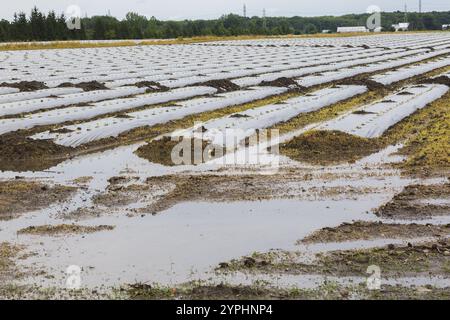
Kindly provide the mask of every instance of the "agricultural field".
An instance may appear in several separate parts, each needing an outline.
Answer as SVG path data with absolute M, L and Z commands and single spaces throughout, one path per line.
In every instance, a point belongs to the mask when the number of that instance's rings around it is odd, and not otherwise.
M 184 43 L 159 42 L 114 46 L 81 47 L 65 49 L 0 50 L 0 298 L 7 299 L 341 299 L 450 299 L 450 32 L 329 37 L 240 39 Z

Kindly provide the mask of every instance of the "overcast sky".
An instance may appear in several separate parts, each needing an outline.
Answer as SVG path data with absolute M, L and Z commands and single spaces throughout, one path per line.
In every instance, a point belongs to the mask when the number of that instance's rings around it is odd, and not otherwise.
M 261 15 L 264 7 L 268 16 L 294 16 L 339 15 L 347 13 L 358 13 L 365 12 L 367 7 L 375 4 L 385 11 L 403 10 L 406 3 L 409 11 L 418 11 L 419 0 L 289 0 L 166 0 L 162 1 L 154 0 L 46 0 L 3 0 L 0 9 L 0 18 L 5 18 L 11 20 L 14 12 L 23 11 L 28 13 L 34 5 L 44 11 L 54 10 L 62 13 L 69 5 L 77 5 L 81 8 L 83 15 L 87 14 L 91 16 L 97 14 L 104 14 L 110 11 L 111 15 L 121 18 L 130 10 L 148 16 L 154 16 L 160 19 L 204 19 L 215 18 L 227 13 L 237 13 L 242 14 L 244 2 L 247 5 L 247 16 Z M 422 0 L 423 11 L 450 11 L 450 0 Z

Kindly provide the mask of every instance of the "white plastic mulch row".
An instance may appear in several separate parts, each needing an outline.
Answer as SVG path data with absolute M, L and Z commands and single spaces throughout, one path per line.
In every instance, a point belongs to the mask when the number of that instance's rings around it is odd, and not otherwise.
M 319 73 L 351 67 L 364 64 L 368 64 L 376 62 L 382 62 L 400 58 L 407 56 L 411 56 L 414 54 L 423 53 L 425 50 L 417 50 L 413 51 L 399 52 L 358 59 L 356 59 L 340 62 L 333 63 L 333 61 L 325 61 L 329 64 L 322 64 L 310 67 L 304 67 L 278 72 L 262 74 L 255 77 L 248 77 L 232 80 L 232 82 L 240 86 L 257 85 L 264 81 L 272 81 L 282 77 L 293 78 L 303 76 L 303 75 Z
M 209 80 L 207 77 L 220 72 L 246 71 L 244 75 L 255 74 L 260 73 L 258 68 L 263 68 L 261 72 L 266 72 L 264 66 L 267 65 L 275 71 L 288 69 L 291 63 L 294 69 L 297 59 L 307 59 L 313 61 L 326 54 L 331 61 L 335 55 L 350 55 L 354 52 L 361 52 L 368 56 L 371 52 L 380 51 L 380 49 L 361 50 L 348 50 L 344 52 L 341 50 L 332 49 L 316 51 L 310 50 L 309 52 L 303 51 L 280 53 L 276 57 L 272 57 L 263 51 L 261 53 L 252 55 L 253 59 L 249 59 L 247 56 L 239 57 L 231 61 L 212 61 L 208 63 L 198 64 L 190 62 L 187 64 L 178 64 L 174 67 L 154 68 L 147 68 L 135 69 L 131 64 L 127 72 L 119 71 L 105 71 L 105 74 L 89 76 L 72 74 L 69 79 L 68 75 L 64 75 L 45 81 L 46 85 L 52 87 L 68 81 L 73 83 L 97 80 L 102 82 L 106 81 L 106 86 L 112 88 L 116 87 L 122 83 L 129 84 L 139 81 L 154 81 L 158 82 L 165 81 L 164 85 L 173 88 Z M 195 82 L 181 79 L 198 76 L 201 73 L 200 79 Z M 245 68 L 252 67 L 252 70 Z
M 20 90 L 15 88 L 7 87 L 0 87 L 0 95 L 15 93 L 21 92 L 20 91 Z
M 300 78 L 301 79 L 296 80 L 297 83 L 305 87 L 309 87 L 329 82 L 343 79 L 366 73 L 370 73 L 375 72 L 382 70 L 399 67 L 407 64 L 419 62 L 423 60 L 432 58 L 438 55 L 450 53 L 450 50 L 445 50 L 432 52 L 413 56 L 401 59 L 394 60 L 378 63 L 372 63 L 362 66 L 358 66 L 350 68 L 345 68 L 335 71 L 328 72 L 317 75 L 312 75 Z
M 399 69 L 382 74 L 375 75 L 371 79 L 375 81 L 384 85 L 388 85 L 399 81 L 429 72 L 436 69 L 444 67 L 450 65 L 450 57 L 445 57 L 445 58 L 417 65 L 415 65 Z
M 281 47 L 286 45 L 303 47 L 314 46 L 324 46 L 328 45 L 337 46 L 362 46 L 390 48 L 402 48 L 429 47 L 445 43 L 449 38 L 448 34 L 425 33 L 420 35 L 416 34 L 406 34 L 398 33 L 389 35 L 383 34 L 377 35 L 336 38 L 292 38 L 288 39 L 284 38 L 248 40 L 220 41 L 207 43 L 198 45 L 205 45 L 210 46 L 215 44 L 219 44 L 227 46 L 236 45 L 243 46 L 247 45 L 260 46 L 277 46 Z
M 20 101 L 24 101 L 34 99 L 47 97 L 54 96 L 58 96 L 68 94 L 79 93 L 84 91 L 78 88 L 73 88 L 67 87 L 69 88 L 58 88 L 46 89 L 29 92 L 23 92 L 0 95 L 0 104 Z
M 408 116 L 443 96 L 449 90 L 448 86 L 436 84 L 411 86 L 404 89 L 397 93 L 387 97 L 382 101 L 378 102 L 359 108 L 357 113 L 349 113 L 327 122 L 316 129 L 321 130 L 336 130 L 367 138 L 374 138 L 379 137 L 389 128 Z
M 58 133 L 44 132 L 31 137 L 35 139 L 52 139 L 55 143 L 66 146 L 75 147 L 93 141 L 110 137 L 115 137 L 134 128 L 165 123 L 169 121 L 180 119 L 186 116 L 250 102 L 258 99 L 262 99 L 273 95 L 277 95 L 287 91 L 287 88 L 269 87 L 260 87 L 247 90 L 231 92 L 217 95 L 213 97 L 201 98 L 180 102 L 173 106 L 155 108 L 129 113 L 123 118 L 110 117 L 76 125 L 63 127 L 63 129 L 72 131 L 68 133 Z
M 274 80 L 282 76 L 291 77 L 294 71 L 294 76 L 298 74 L 305 74 L 309 67 L 314 68 L 312 72 L 316 72 L 324 70 L 329 70 L 330 66 L 339 67 L 338 62 L 349 63 L 352 65 L 359 61 L 362 63 L 379 59 L 380 54 L 385 54 L 387 51 L 380 49 L 372 49 L 364 51 L 350 52 L 345 54 L 335 55 L 329 55 L 325 58 L 329 65 L 323 65 L 323 57 L 313 56 L 305 60 L 302 56 L 303 61 L 299 62 L 294 61 L 285 63 L 275 63 L 254 69 L 248 69 L 253 65 L 247 64 L 243 65 L 239 68 L 235 68 L 235 70 L 225 73 L 217 71 L 199 76 L 199 75 L 182 77 L 172 80 L 168 80 L 160 81 L 161 84 L 171 88 L 195 84 L 196 83 L 212 80 L 239 78 L 245 77 L 247 78 L 231 80 L 236 84 L 243 87 L 247 87 L 257 85 L 265 80 Z M 289 73 L 286 75 L 277 76 L 273 79 L 273 73 Z M 303 70 L 299 73 L 298 69 Z M 413 54 L 411 52 L 407 54 Z M 399 52 L 400 50 L 395 51 Z
M 190 136 L 202 138 L 211 142 L 216 145 L 230 146 L 254 134 L 257 129 L 262 129 L 267 128 L 281 122 L 287 121 L 302 113 L 313 112 L 330 105 L 350 98 L 368 91 L 365 86 L 359 86 L 349 85 L 323 89 L 315 92 L 311 95 L 298 97 L 286 100 L 284 104 L 274 104 L 247 110 L 233 115 L 209 121 L 202 124 L 206 131 L 200 132 L 195 128 L 182 131 L 177 135 L 182 136 Z
M 0 134 L 23 129 L 29 129 L 41 125 L 57 124 L 69 121 L 85 120 L 106 114 L 128 110 L 134 108 L 163 103 L 182 99 L 186 99 L 197 96 L 215 93 L 217 90 L 210 87 L 188 87 L 166 92 L 144 94 L 133 98 L 128 98 L 104 101 L 87 106 L 70 107 L 32 114 L 19 118 L 13 118 L 0 120 Z
M 388 52 L 395 48 L 403 50 L 432 47 L 436 50 L 448 46 L 450 38 L 449 34 L 432 35 L 434 34 L 408 35 L 397 34 L 368 37 L 328 38 L 314 39 L 263 39 L 248 41 L 234 41 L 224 42 L 219 47 L 216 43 L 189 45 L 120 47 L 114 48 L 97 48 L 62 50 L 43 50 L 3 51 L 1 59 L 0 82 L 5 82 L 29 80 L 32 75 L 33 80 L 48 82 L 64 80 L 75 81 L 90 79 L 105 81 L 112 79 L 151 75 L 172 69 L 189 72 L 194 72 L 190 76 L 200 73 L 202 69 L 209 69 L 208 65 L 216 63 L 222 68 L 233 66 L 242 66 L 251 61 L 263 61 L 270 65 L 276 65 L 279 57 L 301 54 L 297 57 L 286 62 L 303 60 L 300 56 L 315 55 L 319 56 L 324 53 L 344 49 L 348 52 L 365 50 L 382 49 Z M 246 42 L 252 46 L 246 47 Z
M 146 88 L 140 88 L 129 86 L 131 87 L 125 87 L 109 90 L 100 90 L 62 95 L 57 98 L 50 98 L 32 99 L 23 101 L 6 103 L 0 104 L 0 116 L 11 115 L 36 111 L 60 107 L 83 103 L 87 103 L 119 98 L 134 95 L 145 93 Z
M 109 48 L 110 55 L 103 56 L 108 52 L 93 52 L 93 56 L 73 50 L 73 57 L 49 56 L 32 57 L 37 61 L 33 61 L 24 69 L 21 63 L 8 72 L 0 72 L 0 79 L 10 82 L 17 82 L 29 77 L 32 71 L 33 80 L 44 82 L 48 87 L 55 87 L 64 82 L 76 83 L 96 80 L 101 82 L 108 81 L 118 81 L 136 78 L 159 77 L 163 80 L 167 80 L 167 75 L 173 74 L 173 78 L 192 76 L 205 73 L 208 68 L 216 68 L 212 72 L 232 67 L 236 69 L 243 69 L 249 62 L 263 65 L 267 64 L 272 65 L 285 58 L 288 63 L 294 62 L 302 58 L 326 55 L 332 57 L 334 53 L 343 52 L 342 48 L 311 48 L 307 50 L 302 48 L 286 50 L 275 48 L 268 50 L 259 50 L 252 48 L 243 51 L 238 48 L 230 49 L 219 48 L 211 49 L 204 48 L 200 50 L 195 46 L 179 46 L 171 48 L 158 47 L 151 49 L 147 48 L 133 49 L 126 51 L 118 51 L 113 48 Z M 347 48 L 345 55 L 355 51 L 376 51 L 377 49 L 363 50 L 359 48 L 351 49 Z M 49 64 L 39 67 L 39 62 L 48 60 Z M 134 56 L 134 61 L 128 57 Z M 68 57 L 71 61 L 65 61 Z M 222 59 L 225 54 L 226 60 Z M 118 54 L 114 58 L 114 53 Z

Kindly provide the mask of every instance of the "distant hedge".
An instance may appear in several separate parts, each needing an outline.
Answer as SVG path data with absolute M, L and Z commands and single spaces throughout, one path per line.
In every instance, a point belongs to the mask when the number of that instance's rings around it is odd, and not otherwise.
M 170 38 L 204 36 L 271 35 L 302 34 L 310 34 L 320 32 L 325 29 L 335 31 L 340 26 L 352 26 L 365 25 L 368 14 L 353 14 L 336 17 L 332 16 L 310 17 L 252 17 L 248 18 L 233 14 L 224 15 L 218 19 L 208 20 L 160 21 L 153 17 L 149 18 L 132 12 L 128 13 L 125 19 L 121 20 L 111 16 L 95 16 L 87 18 L 82 18 L 81 30 L 69 30 L 66 25 L 64 14 L 58 15 L 53 11 L 46 14 L 34 7 L 29 16 L 22 12 L 14 14 L 13 21 L 0 20 L 0 41 L 39 41 L 62 40 L 104 40 L 117 39 Z M 411 30 L 440 30 L 443 24 L 450 24 L 450 11 L 444 12 L 409 13 L 407 18 L 411 25 Z M 391 25 L 395 23 L 404 22 L 405 16 L 403 12 L 382 13 L 382 24 L 385 31 L 391 31 Z

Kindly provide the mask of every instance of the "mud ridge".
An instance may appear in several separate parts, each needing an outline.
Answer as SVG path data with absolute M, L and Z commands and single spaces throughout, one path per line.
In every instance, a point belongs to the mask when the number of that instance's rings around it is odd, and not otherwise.
M 218 90 L 218 93 L 222 93 L 226 92 L 235 91 L 240 89 L 240 86 L 226 79 L 222 79 L 224 80 L 212 80 L 201 83 L 196 84 L 196 86 L 207 86 L 212 87 Z
M 419 83 L 424 84 L 440 84 L 445 85 L 450 87 L 450 77 L 444 76 L 437 76 L 439 77 L 425 79 L 420 81 Z
M 162 139 L 154 140 L 146 145 L 139 148 L 136 152 L 137 155 L 153 163 L 161 164 L 167 166 L 176 166 L 172 159 L 172 152 L 176 146 L 180 144 L 182 140 L 176 139 L 174 140 L 170 137 L 165 136 Z M 184 150 L 181 150 L 178 154 L 180 158 L 183 158 L 184 164 L 199 164 L 214 159 L 216 156 L 216 150 L 222 149 L 222 154 L 226 153 L 225 152 L 224 148 L 211 145 L 208 141 L 192 138 L 190 140 L 186 139 L 182 141 L 191 147 L 190 154 L 190 158 L 188 155 L 184 156 Z M 201 150 L 195 150 L 196 145 L 201 146 Z M 208 152 L 209 157 L 205 159 L 205 152 Z
M 139 88 L 147 88 L 146 92 L 149 93 L 153 92 L 168 91 L 169 89 L 169 88 L 157 82 L 151 81 L 141 81 L 136 83 L 133 85 Z
M 344 223 L 334 228 L 323 228 L 302 239 L 299 243 L 324 243 L 361 240 L 384 239 L 397 239 L 406 238 L 429 237 L 443 237 L 450 234 L 450 224 L 441 226 L 435 225 L 423 225 L 414 223 L 410 224 L 388 224 L 380 222 L 375 222 L 358 221 L 351 223 Z
M 433 216 L 446 215 L 450 215 L 450 206 L 447 204 L 437 204 L 430 201 L 434 199 L 443 200 L 450 200 L 450 183 L 445 184 L 431 185 L 411 185 L 406 187 L 398 194 L 394 196 L 392 200 L 379 208 L 375 213 L 378 216 L 396 219 L 425 219 Z
M 73 150 L 72 148 L 58 145 L 49 140 L 35 140 L 18 133 L 14 132 L 6 134 L 0 135 L 0 170 L 11 170 L 15 171 L 32 170 L 42 170 L 47 168 L 53 163 L 59 163 L 55 159 L 68 154 Z
M 76 188 L 58 185 L 52 186 L 37 182 L 17 179 L 10 181 L 0 181 L 0 220 L 9 220 L 27 212 L 41 209 L 47 207 L 51 204 L 66 199 L 75 192 Z
M 360 79 L 350 78 L 350 79 L 339 81 L 338 80 L 337 85 L 358 85 L 365 86 L 371 91 L 377 91 L 385 89 L 384 85 L 375 81 L 368 79 Z
M 103 90 L 108 90 L 110 89 L 104 85 L 106 84 L 95 81 L 91 81 L 89 82 L 83 82 L 75 84 L 67 82 L 61 84 L 57 87 L 72 87 L 79 88 L 85 91 L 86 92 L 90 91 Z
M 295 138 L 286 143 L 280 145 L 280 152 L 285 155 L 295 160 L 305 162 L 316 164 L 326 164 L 344 162 L 353 162 L 365 156 L 367 156 L 379 150 L 379 144 L 377 140 L 363 138 L 339 131 L 311 131 Z
M 272 81 L 265 81 L 261 82 L 260 86 L 265 86 L 282 87 L 286 87 L 292 89 L 302 90 L 302 91 L 306 90 L 306 88 L 298 84 L 294 79 L 285 77 L 281 77 Z
M 20 81 L 22 82 L 12 83 L 8 83 L 4 82 L 0 84 L 0 87 L 9 87 L 18 89 L 22 92 L 36 91 L 39 90 L 48 89 L 48 88 L 43 82 L 33 81 Z

